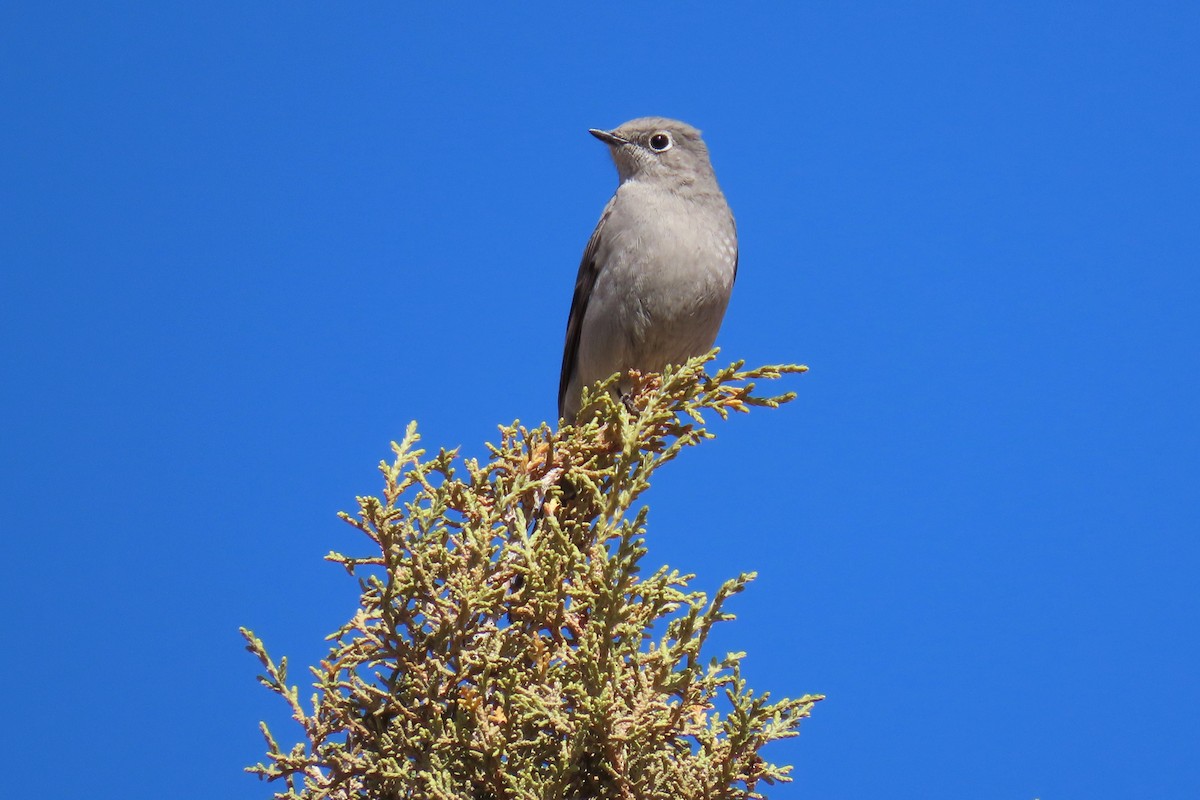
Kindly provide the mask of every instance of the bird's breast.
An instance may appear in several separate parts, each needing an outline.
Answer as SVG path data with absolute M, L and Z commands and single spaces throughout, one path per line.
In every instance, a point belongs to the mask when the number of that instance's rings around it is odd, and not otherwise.
M 619 196 L 604 230 L 606 234 L 599 260 L 604 266 L 595 288 L 607 320 L 598 324 L 609 328 L 625 345 L 634 364 L 658 370 L 664 361 L 676 362 L 708 349 L 715 337 L 732 289 L 737 260 L 736 231 L 731 213 L 720 194 L 693 198 L 660 191 L 634 191 Z
M 622 278 L 646 287 L 676 287 L 677 291 L 690 286 L 700 290 L 731 286 L 737 259 L 737 240 L 732 214 L 719 190 L 698 195 L 641 189 L 629 181 L 621 187 L 611 220 L 606 226 L 610 264 L 623 273 Z

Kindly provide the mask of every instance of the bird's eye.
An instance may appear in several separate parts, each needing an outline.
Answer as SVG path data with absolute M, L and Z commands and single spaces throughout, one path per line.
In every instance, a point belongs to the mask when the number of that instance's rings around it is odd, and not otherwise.
M 652 150 L 660 153 L 670 149 L 673 143 L 670 134 L 664 131 L 660 131 L 652 135 L 649 140 L 649 145 Z

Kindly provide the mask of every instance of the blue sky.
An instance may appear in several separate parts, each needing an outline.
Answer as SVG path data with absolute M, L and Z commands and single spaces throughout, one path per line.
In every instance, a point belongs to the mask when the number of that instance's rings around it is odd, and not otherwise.
M 375 466 L 414 418 L 430 444 L 480 454 L 500 422 L 537 423 L 554 413 L 562 338 L 578 257 L 616 178 L 605 150 L 585 132 L 649 113 L 681 118 L 703 129 L 740 230 L 741 273 L 719 342 L 725 359 L 809 364 L 792 406 L 719 425 L 719 438 L 667 468 L 651 493 L 650 561 L 694 572 L 705 589 L 744 569 L 761 573 L 714 645 L 747 652 L 750 683 L 775 694 L 827 693 L 800 736 L 767 753 L 798 768 L 777 798 L 1163 798 L 1200 796 L 1200 644 L 1197 355 L 1200 338 L 1200 7 L 1192 3 L 887 4 L 597 5 L 571 13 L 551 4 L 402 9 L 314 4 L 10 4 L 0 10 L 0 197 L 0 352 L 3 362 L 3 600 L 8 770 L 13 796 L 95 796 L 117 786 L 122 797 L 267 797 L 270 790 L 239 770 L 261 757 L 260 717 L 289 742 L 283 706 L 258 685 L 235 629 L 246 624 L 295 664 L 312 663 L 354 606 L 354 584 L 321 556 L 360 545 L 334 514 L 380 486 Z

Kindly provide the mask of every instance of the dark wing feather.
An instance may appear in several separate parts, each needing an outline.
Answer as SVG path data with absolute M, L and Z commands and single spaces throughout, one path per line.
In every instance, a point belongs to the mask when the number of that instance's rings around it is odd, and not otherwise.
M 558 396 L 558 408 L 560 419 L 563 415 L 567 389 L 576 370 L 582 326 L 587 307 L 600 270 L 600 265 L 596 262 L 596 258 L 606 221 L 610 215 L 616 198 L 614 196 L 606 206 L 597 225 L 588 242 L 582 257 L 578 273 L 570 312 L 567 325 Z
M 731 221 L 734 230 L 735 250 L 735 261 L 733 271 L 733 283 L 736 283 L 738 268 L 740 257 L 740 251 L 737 247 L 737 230 L 736 219 L 731 217 Z

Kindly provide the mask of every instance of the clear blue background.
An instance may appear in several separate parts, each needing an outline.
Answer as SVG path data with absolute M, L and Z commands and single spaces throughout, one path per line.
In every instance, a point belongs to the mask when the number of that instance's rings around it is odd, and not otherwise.
M 777 798 L 1188 798 L 1200 796 L 1200 524 L 1197 377 L 1200 283 L 1200 4 L 1188 3 L 714 5 L 598 3 L 574 12 L 549 4 L 395 8 L 320 3 L 13 3 L 0 10 L 0 124 L 3 576 L 6 791 L 11 797 L 266 797 L 271 789 L 239 771 L 261 757 L 260 717 L 294 742 L 283 705 L 258 685 L 235 628 L 248 624 L 296 665 L 312 663 L 354 606 L 355 585 L 321 556 L 364 547 L 334 513 L 380 487 L 375 466 L 414 418 L 430 443 L 481 454 L 499 422 L 537 423 L 553 414 L 562 338 L 578 257 L 616 178 L 605 149 L 584 132 L 649 113 L 683 118 L 703 129 L 741 232 L 741 274 L 720 340 L 724 360 L 807 362 L 813 371 L 783 383 L 801 395 L 790 407 L 721 424 L 718 439 L 667 468 L 651 494 L 650 561 L 696 572 L 708 590 L 741 569 L 760 571 L 715 649 L 746 649 L 750 683 L 776 694 L 827 693 L 800 737 L 772 747 L 770 758 L 796 764 L 796 783 L 771 792 Z

